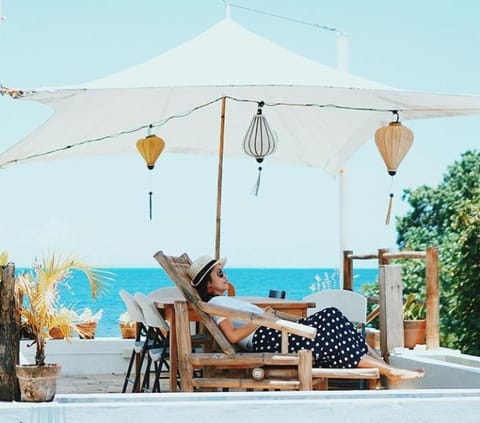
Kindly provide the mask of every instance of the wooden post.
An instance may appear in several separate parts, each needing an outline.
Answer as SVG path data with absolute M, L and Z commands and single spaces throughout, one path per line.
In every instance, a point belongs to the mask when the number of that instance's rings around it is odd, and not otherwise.
M 388 258 L 384 256 L 384 253 L 388 253 L 389 250 L 387 249 L 379 249 L 378 252 L 378 265 L 380 266 L 384 265 L 388 265 L 390 262 Z
M 436 248 L 432 247 L 427 247 L 426 252 L 426 316 L 426 345 L 427 349 L 432 349 L 439 348 L 440 344 L 439 335 L 440 320 L 439 311 L 439 283 L 438 260 L 438 252 Z
M 300 385 L 300 391 L 312 391 L 312 352 L 309 350 L 300 350 L 298 353 L 298 357 L 299 361 L 298 366 L 298 374 Z
M 193 390 L 192 380 L 193 374 L 193 368 L 188 358 L 192 350 L 190 331 L 190 325 L 188 316 L 189 314 L 187 303 L 180 301 L 175 301 L 174 307 L 175 311 L 177 329 L 176 334 L 178 350 L 178 367 L 180 375 L 181 389 L 184 392 L 192 392 Z
M 217 193 L 216 216 L 216 227 L 215 250 L 215 258 L 218 260 L 220 257 L 220 248 L 221 226 L 221 214 L 222 192 L 223 170 L 224 142 L 225 115 L 226 99 L 225 95 L 222 99 L 221 113 L 220 130 L 220 136 L 218 156 L 217 186 Z
M 19 316 L 16 310 L 15 283 L 15 266 L 12 262 L 4 266 L 0 267 L 0 364 L 0 401 L 11 401 L 19 399 L 18 383 L 16 375 L 16 365 L 19 359 L 19 336 L 20 328 Z
M 353 259 L 348 256 L 354 253 L 350 250 L 344 250 L 343 253 L 343 289 L 349 290 L 353 290 Z
M 379 280 L 380 322 L 381 352 L 384 359 L 388 362 L 390 351 L 396 347 L 403 347 L 403 306 L 402 291 L 401 266 L 397 265 L 384 265 L 379 267 Z

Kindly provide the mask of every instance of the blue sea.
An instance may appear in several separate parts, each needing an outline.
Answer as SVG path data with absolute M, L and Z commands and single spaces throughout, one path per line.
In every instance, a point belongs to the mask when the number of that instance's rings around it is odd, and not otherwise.
M 105 270 L 110 272 L 111 281 L 105 292 L 95 300 L 91 300 L 88 282 L 83 274 L 75 273 L 68 281 L 68 287 L 62 286 L 60 292 L 61 303 L 66 306 L 74 305 L 75 309 L 80 310 L 88 306 L 94 313 L 101 309 L 104 311 L 98 325 L 96 335 L 105 337 L 120 336 L 118 321 L 120 315 L 126 311 L 125 306 L 119 295 L 119 290 L 124 289 L 131 293 L 140 292 L 146 294 L 160 287 L 172 286 L 173 284 L 161 268 L 110 268 Z M 228 280 L 235 285 L 236 295 L 243 296 L 268 296 L 269 289 L 285 290 L 287 299 L 301 299 L 312 292 L 311 286 L 318 282 L 322 287 L 338 288 L 338 272 L 334 269 L 325 268 L 321 269 L 303 269 L 241 268 L 227 268 Z M 354 290 L 360 293 L 362 284 L 377 281 L 378 269 L 355 269 L 354 274 Z

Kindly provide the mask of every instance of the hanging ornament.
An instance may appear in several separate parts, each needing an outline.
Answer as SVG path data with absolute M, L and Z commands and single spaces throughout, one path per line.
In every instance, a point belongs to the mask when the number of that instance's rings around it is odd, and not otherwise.
M 153 169 L 156 161 L 164 149 L 165 143 L 163 139 L 151 133 L 152 124 L 149 127 L 149 134 L 144 138 L 138 140 L 136 145 L 138 150 L 144 159 L 147 165 L 147 168 L 151 170 Z
M 259 190 L 262 168 L 261 164 L 265 157 L 275 152 L 277 142 L 277 138 L 271 129 L 265 117 L 262 113 L 263 101 L 258 103 L 257 113 L 254 115 L 243 141 L 243 148 L 246 154 L 252 157 L 254 157 L 259 165 L 257 179 L 252 192 L 257 196 Z
M 392 178 L 392 182 L 391 187 L 393 184 L 393 177 L 396 173 L 398 166 L 406 155 L 412 145 L 414 136 L 412 131 L 408 128 L 402 125 L 399 121 L 399 115 L 397 111 L 393 111 L 393 115 L 397 118 L 394 122 L 390 122 L 387 126 L 382 127 L 377 130 L 375 134 L 375 142 L 387 168 L 388 173 Z M 386 225 L 389 225 L 394 194 L 390 192 L 389 197 L 389 201 L 386 218 Z
M 136 145 L 138 150 L 144 159 L 146 163 L 149 170 L 153 169 L 156 161 L 162 152 L 165 146 L 165 143 L 163 139 L 151 133 L 152 126 L 150 124 L 147 137 L 138 140 Z M 149 191 L 149 217 L 152 221 L 152 191 Z

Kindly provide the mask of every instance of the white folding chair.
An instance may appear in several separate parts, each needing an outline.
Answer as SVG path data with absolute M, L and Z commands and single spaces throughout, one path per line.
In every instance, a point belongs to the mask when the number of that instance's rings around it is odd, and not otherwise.
M 124 383 L 122 389 L 122 393 L 127 392 L 128 383 L 132 384 L 132 392 L 138 392 L 140 389 L 140 384 L 142 367 L 145 354 L 145 345 L 147 341 L 146 322 L 141 308 L 133 296 L 122 288 L 119 293 L 126 307 L 131 320 L 136 322 L 136 335 L 132 351 L 126 373 Z M 132 372 L 134 368 L 135 363 L 135 374 L 132 378 Z M 141 340 L 143 336 L 145 340 Z
M 321 290 L 304 297 L 304 301 L 314 302 L 316 307 L 308 309 L 308 315 L 312 314 L 322 309 L 333 306 L 339 309 L 350 321 L 366 325 L 367 307 L 367 299 L 365 296 L 353 291 L 341 289 L 328 289 L 326 290 Z
M 141 389 L 144 392 L 160 392 L 160 382 L 163 367 L 168 373 L 169 367 L 168 360 L 169 348 L 169 340 L 170 328 L 156 307 L 152 299 L 142 293 L 138 292 L 134 296 L 142 310 L 147 326 L 147 337 L 151 340 L 151 344 L 148 349 L 148 355 L 144 377 Z M 154 364 L 155 377 L 151 390 L 150 387 L 150 372 L 152 363 Z

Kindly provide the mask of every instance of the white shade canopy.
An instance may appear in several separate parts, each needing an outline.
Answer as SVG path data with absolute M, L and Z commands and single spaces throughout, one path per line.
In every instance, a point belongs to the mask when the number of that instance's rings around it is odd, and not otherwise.
M 376 129 L 392 119 L 392 111 L 398 111 L 402 120 L 474 114 L 480 113 L 480 96 L 451 95 L 411 92 L 395 89 L 331 68 L 287 50 L 245 29 L 227 17 L 195 38 L 149 61 L 101 79 L 70 87 L 24 90 L 20 99 L 40 102 L 52 108 L 54 112 L 48 120 L 24 139 L 0 154 L 0 168 L 30 160 L 43 160 L 94 155 L 124 153 L 137 154 L 136 141 L 146 135 L 148 126 L 152 124 L 155 132 L 166 141 L 166 153 L 218 154 L 221 97 L 227 96 L 225 122 L 225 156 L 244 157 L 241 143 L 259 101 L 265 101 L 263 112 L 278 138 L 277 151 L 267 159 L 323 168 L 328 173 L 335 175 L 360 145 L 372 139 Z

